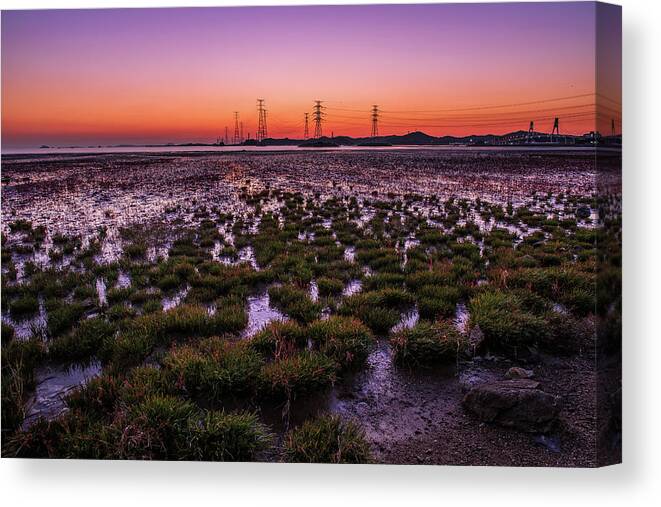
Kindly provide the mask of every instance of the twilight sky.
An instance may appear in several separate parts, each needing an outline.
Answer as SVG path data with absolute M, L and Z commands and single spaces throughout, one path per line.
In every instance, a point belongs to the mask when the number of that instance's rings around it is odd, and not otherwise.
M 500 133 L 526 128 L 533 119 L 537 130 L 550 132 L 554 116 L 559 116 L 561 132 L 580 133 L 595 129 L 595 7 L 593 3 L 517 3 L 371 6 L 2 11 L 2 145 L 6 147 L 157 142 L 211 141 L 224 136 L 226 125 L 233 134 L 233 111 L 239 111 L 245 134 L 255 135 L 257 97 L 267 101 L 269 137 L 303 137 L 303 112 L 311 112 L 315 98 L 327 105 L 323 134 L 366 136 L 370 134 L 370 107 L 377 103 L 381 110 L 380 135 L 420 130 L 434 135 Z M 619 133 L 620 65 L 619 54 L 611 66 L 600 68 L 599 85 L 609 117 L 599 117 L 598 129 L 610 134 L 610 116 L 615 116 Z M 614 56 L 620 52 L 620 29 L 615 20 L 607 20 L 612 29 L 599 42 Z

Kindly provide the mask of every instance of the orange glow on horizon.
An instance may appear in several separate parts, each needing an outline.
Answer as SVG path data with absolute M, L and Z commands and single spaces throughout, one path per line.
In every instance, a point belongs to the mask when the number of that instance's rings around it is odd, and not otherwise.
M 325 101 L 324 135 L 369 137 L 371 128 L 371 105 L 379 104 L 379 135 L 393 135 L 418 130 L 434 136 L 498 134 L 527 129 L 532 120 L 536 131 L 551 132 L 554 117 L 559 117 L 561 133 L 576 134 L 597 130 L 610 134 L 612 119 L 621 133 L 619 70 L 616 65 L 601 80 L 616 84 L 602 88 L 609 98 L 596 102 L 594 5 L 574 4 L 525 4 L 393 6 L 227 9 L 125 9 L 86 11 L 19 11 L 2 13 L 2 142 L 6 146 L 190 142 L 212 142 L 234 131 L 234 111 L 239 111 L 245 137 L 255 135 L 257 119 L 256 97 L 266 99 L 268 137 L 302 139 L 305 112 L 311 113 L 314 99 Z M 321 16 L 328 20 L 328 30 L 315 38 L 310 25 Z M 257 26 L 271 44 L 260 44 L 253 35 Z M 366 29 L 365 20 L 378 20 Z

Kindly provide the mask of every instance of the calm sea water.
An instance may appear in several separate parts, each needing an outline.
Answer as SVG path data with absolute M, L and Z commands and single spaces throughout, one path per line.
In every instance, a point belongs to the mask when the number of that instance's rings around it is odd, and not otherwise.
M 102 146 L 92 147 L 30 148 L 2 149 L 2 155 L 76 154 L 150 153 L 197 152 L 213 153 L 242 152 L 281 152 L 304 151 L 374 151 L 427 150 L 450 151 L 561 151 L 584 152 L 594 151 L 595 147 L 585 146 L 557 145 L 551 146 L 484 146 L 444 145 L 440 146 L 426 145 L 389 146 L 383 147 L 346 146 L 322 148 L 304 148 L 296 146 L 231 146 L 120 146 L 114 147 Z

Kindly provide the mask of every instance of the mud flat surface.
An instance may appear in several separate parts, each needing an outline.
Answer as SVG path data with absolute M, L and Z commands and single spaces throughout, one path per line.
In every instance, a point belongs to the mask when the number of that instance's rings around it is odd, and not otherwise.
M 111 376 L 121 384 L 137 366 L 167 370 L 179 346 L 190 346 L 196 355 L 200 340 L 216 333 L 232 344 L 249 342 L 276 322 L 307 326 L 330 319 L 355 318 L 369 327 L 372 340 L 364 362 L 353 368 L 338 367 L 332 383 L 311 394 L 295 396 L 285 402 L 256 397 L 206 402 L 177 390 L 175 395 L 218 410 L 254 410 L 276 435 L 275 447 L 266 453 L 267 460 L 281 460 L 288 432 L 320 414 L 333 413 L 360 426 L 376 463 L 535 466 L 595 466 L 599 420 L 612 418 L 612 413 L 597 414 L 594 297 L 594 235 L 600 221 L 594 156 L 590 153 L 480 152 L 397 149 L 369 152 L 212 153 L 6 156 L 2 164 L 3 292 L 9 293 L 2 307 L 3 332 L 11 327 L 16 343 L 45 345 L 33 371 L 23 373 L 22 420 L 16 425 L 19 438 L 41 419 L 52 421 L 68 416 L 67 395 L 96 377 Z M 467 346 L 431 365 L 405 364 L 397 360 L 396 339 L 435 321 L 453 328 L 464 344 L 480 324 L 479 299 L 485 294 L 498 298 L 509 312 L 521 312 L 524 324 L 554 326 L 541 346 L 534 333 L 525 333 L 512 348 L 508 336 L 487 337 L 493 344 Z M 551 430 L 524 432 L 478 420 L 461 403 L 471 387 L 502 381 L 511 367 L 529 368 L 540 389 L 562 401 Z M 191 311 L 201 320 L 222 316 L 226 308 L 234 308 L 246 318 L 217 332 L 194 330 L 192 335 L 160 337 L 128 358 L 116 342 L 135 323 Z M 106 339 L 98 351 L 79 352 L 75 339 L 85 320 L 108 323 L 113 339 Z M 311 339 L 266 359 L 266 365 L 324 349 Z M 375 319 L 359 304 L 362 296 L 384 316 Z M 123 412 L 116 407 L 106 420 L 110 428 Z M 335 360 L 351 360 L 355 350 Z M 617 439 L 618 432 L 610 430 L 608 439 Z
M 183 220 L 192 219 L 186 214 L 197 204 L 222 205 L 228 210 L 246 211 L 236 197 L 241 187 L 257 190 L 270 187 L 296 192 L 343 196 L 362 196 L 415 193 L 445 197 L 479 198 L 496 202 L 523 202 L 535 192 L 588 196 L 596 190 L 596 174 L 593 154 L 496 153 L 428 152 L 415 150 L 371 153 L 304 153 L 164 155 L 160 154 L 11 156 L 3 156 L 3 223 L 16 218 L 30 219 L 36 225 L 47 225 L 57 231 L 76 232 L 92 231 L 101 226 L 115 226 L 175 215 Z

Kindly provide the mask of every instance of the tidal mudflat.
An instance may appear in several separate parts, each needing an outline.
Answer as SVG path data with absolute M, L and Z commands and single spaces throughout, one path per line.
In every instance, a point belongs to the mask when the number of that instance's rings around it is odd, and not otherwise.
M 387 151 L 7 156 L 2 162 L 2 456 L 435 464 L 597 466 L 596 448 L 616 453 L 619 423 L 606 404 L 596 407 L 597 355 L 608 365 L 609 343 L 619 340 L 617 326 L 605 327 L 597 347 L 597 327 L 619 321 L 621 301 L 600 305 L 598 291 L 617 293 L 620 271 L 608 268 L 607 243 L 619 235 L 619 187 L 596 173 L 594 154 L 573 152 L 483 152 L 392 149 Z

